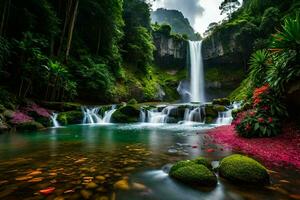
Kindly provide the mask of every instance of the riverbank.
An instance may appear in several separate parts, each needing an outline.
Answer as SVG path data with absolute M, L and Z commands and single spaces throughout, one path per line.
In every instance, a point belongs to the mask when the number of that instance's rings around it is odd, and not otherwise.
M 279 166 L 289 168 L 289 167 L 296 168 L 300 170 L 300 131 L 295 125 L 291 124 L 286 124 L 283 128 L 281 135 L 275 137 L 269 138 L 255 138 L 251 139 L 243 138 L 237 135 L 233 125 L 223 126 L 212 129 L 208 133 L 213 140 L 215 142 L 233 150 L 241 152 L 253 156 L 262 161 L 268 166 Z

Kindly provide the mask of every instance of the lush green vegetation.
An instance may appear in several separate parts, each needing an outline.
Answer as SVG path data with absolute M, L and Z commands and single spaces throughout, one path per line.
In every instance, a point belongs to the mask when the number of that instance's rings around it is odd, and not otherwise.
M 50 101 L 85 101 L 101 103 L 126 101 L 133 97 L 140 101 L 158 100 L 157 94 L 160 87 L 168 87 L 164 83 L 165 79 L 152 78 L 159 69 L 153 65 L 153 53 L 155 49 L 152 37 L 152 29 L 150 17 L 150 5 L 142 1 L 136 0 L 106 0 L 102 1 L 94 0 L 72 0 L 65 2 L 60 2 L 49 0 L 38 1 L 34 0 L 26 1 L 14 1 L 6 0 L 1 2 L 0 61 L 0 77 L 2 87 L 22 98 L 32 98 Z M 168 77 L 167 72 L 159 72 Z M 173 98 L 175 94 L 170 94 L 169 99 Z M 179 39 L 184 39 L 179 35 L 175 35 Z

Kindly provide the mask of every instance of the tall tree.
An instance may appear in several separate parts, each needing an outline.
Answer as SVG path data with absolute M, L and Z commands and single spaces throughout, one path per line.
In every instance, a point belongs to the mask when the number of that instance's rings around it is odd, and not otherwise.
M 240 0 L 224 0 L 221 4 L 219 8 L 221 11 L 221 15 L 225 13 L 227 13 L 227 14 L 229 18 L 230 19 L 232 15 L 233 12 L 241 5 L 239 1 Z

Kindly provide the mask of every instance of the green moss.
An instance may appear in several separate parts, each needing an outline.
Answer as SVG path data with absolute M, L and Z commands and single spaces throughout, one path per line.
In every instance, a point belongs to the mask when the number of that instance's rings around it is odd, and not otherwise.
M 213 109 L 218 112 L 222 112 L 226 111 L 226 107 L 221 105 L 215 105 L 214 104 Z
M 83 116 L 82 112 L 80 111 L 68 111 L 70 112 L 65 112 L 59 113 L 57 120 L 58 120 L 61 125 L 67 125 L 76 124 L 80 124 L 82 122 Z
M 171 174 L 175 172 L 178 169 L 182 167 L 188 166 L 196 164 L 199 165 L 203 165 L 208 168 L 211 168 L 212 167 L 208 160 L 206 158 L 202 157 L 198 157 L 198 158 L 191 160 L 186 160 L 180 161 L 174 164 L 171 168 L 169 173 Z
M 183 160 L 185 161 L 180 161 L 174 164 L 171 168 L 169 174 L 171 175 L 177 170 L 182 167 L 193 165 L 195 164 L 193 161 L 189 160 Z
M 171 177 L 175 178 L 175 179 L 187 184 L 194 186 L 212 186 L 216 185 L 217 181 L 217 179 L 214 173 L 209 170 L 208 168 L 203 165 L 192 164 L 194 165 L 190 165 L 181 167 L 175 171 L 171 174 L 170 173 Z
M 222 160 L 220 164 L 219 171 L 220 176 L 221 176 L 235 183 L 261 184 L 265 184 L 269 183 L 269 175 L 267 172 L 266 168 L 258 162 L 251 158 L 244 156 L 236 154 L 237 155 L 232 155 L 227 157 Z
M 127 105 L 127 106 L 122 107 L 115 111 L 112 116 L 112 122 L 117 123 L 132 123 L 137 122 L 139 121 L 139 117 L 140 113 L 139 108 L 136 106 L 131 105 Z
M 199 157 L 191 161 L 197 164 L 203 165 L 210 169 L 212 168 L 211 164 L 210 163 L 206 158 L 202 157 Z
M 16 124 L 16 129 L 20 131 L 33 131 L 43 129 L 44 127 L 43 125 L 35 121 L 31 121 L 27 122 Z
M 214 105 L 221 105 L 226 106 L 230 105 L 230 100 L 227 98 L 220 98 L 218 99 L 214 99 L 213 102 Z
M 128 102 L 129 105 L 135 105 L 139 103 L 135 100 L 137 99 L 132 98 L 134 99 L 130 99 Z
M 206 117 L 216 118 L 218 115 L 218 111 L 215 110 L 213 105 L 209 104 L 205 106 L 205 109 Z

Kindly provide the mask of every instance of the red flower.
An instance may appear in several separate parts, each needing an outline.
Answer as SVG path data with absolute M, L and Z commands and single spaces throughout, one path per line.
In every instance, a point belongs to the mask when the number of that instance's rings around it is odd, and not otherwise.
M 262 109 L 266 111 L 269 110 L 269 106 L 263 106 Z
M 270 124 L 271 122 L 272 124 L 273 120 L 270 116 L 268 120 Z
M 252 111 L 248 114 L 252 117 L 255 116 L 255 112 L 253 111 Z
M 251 131 L 251 125 L 249 124 L 247 124 L 245 128 L 246 131 Z
M 258 122 L 261 123 L 265 122 L 264 121 L 264 119 L 262 118 L 258 118 Z

